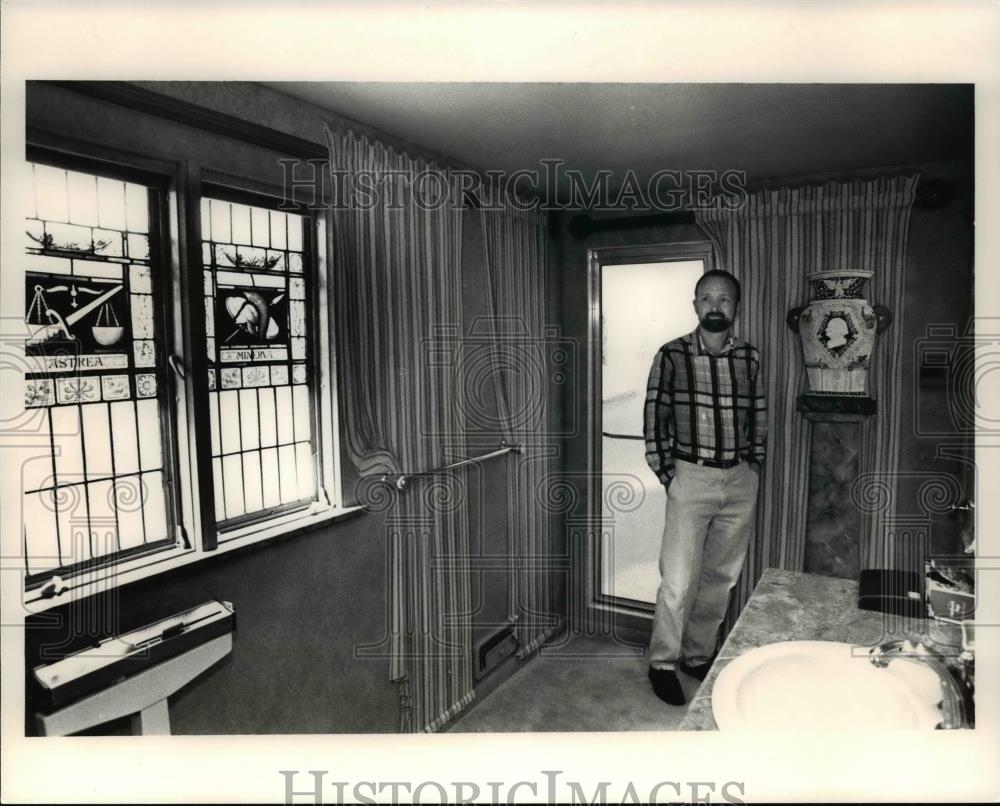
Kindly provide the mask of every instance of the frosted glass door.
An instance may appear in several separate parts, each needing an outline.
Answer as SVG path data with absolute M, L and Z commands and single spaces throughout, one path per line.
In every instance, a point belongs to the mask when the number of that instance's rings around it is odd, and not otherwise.
M 602 400 L 602 501 L 601 592 L 608 596 L 653 603 L 659 579 L 658 560 L 664 518 L 665 492 L 644 460 L 643 413 L 648 375 L 656 351 L 667 341 L 692 331 L 698 323 L 692 305 L 695 284 L 705 269 L 701 259 L 630 265 L 604 265 L 601 276 Z

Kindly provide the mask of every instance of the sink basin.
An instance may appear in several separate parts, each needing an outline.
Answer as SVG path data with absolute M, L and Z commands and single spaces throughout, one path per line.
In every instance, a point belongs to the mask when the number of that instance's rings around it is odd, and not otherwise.
M 869 661 L 866 649 L 846 643 L 821 641 L 790 641 L 770 644 L 745 652 L 722 668 L 712 689 L 712 711 L 719 729 L 806 729 L 827 728 L 835 730 L 934 729 L 943 717 L 938 705 L 942 698 L 942 688 L 936 673 L 921 662 L 905 658 L 894 659 L 884 668 L 878 668 Z

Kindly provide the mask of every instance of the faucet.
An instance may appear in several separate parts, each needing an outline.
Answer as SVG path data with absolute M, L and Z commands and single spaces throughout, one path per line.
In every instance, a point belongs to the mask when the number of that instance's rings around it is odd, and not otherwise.
M 963 652 L 957 657 L 959 664 L 955 672 L 944 661 L 944 656 L 936 652 L 927 644 L 905 639 L 884 642 L 871 648 L 869 652 L 869 660 L 875 667 L 884 668 L 894 659 L 902 657 L 917 660 L 935 672 L 941 685 L 942 699 L 939 707 L 942 712 L 942 720 L 937 724 L 936 729 L 974 728 L 973 678 L 971 672 L 973 661 L 973 654 L 963 641 Z

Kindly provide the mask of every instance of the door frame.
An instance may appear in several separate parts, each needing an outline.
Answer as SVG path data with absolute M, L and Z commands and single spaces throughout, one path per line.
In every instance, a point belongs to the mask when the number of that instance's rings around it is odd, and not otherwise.
M 587 442 L 586 511 L 591 525 L 579 582 L 586 604 L 586 622 L 592 630 L 612 617 L 614 624 L 631 631 L 648 632 L 652 620 L 653 604 L 604 594 L 601 589 L 601 546 L 603 541 L 602 478 L 602 334 L 601 319 L 602 269 L 606 266 L 702 260 L 706 272 L 714 269 L 714 254 L 712 242 L 708 240 L 590 248 L 587 253 L 587 301 L 588 307 L 586 409 L 586 436 Z

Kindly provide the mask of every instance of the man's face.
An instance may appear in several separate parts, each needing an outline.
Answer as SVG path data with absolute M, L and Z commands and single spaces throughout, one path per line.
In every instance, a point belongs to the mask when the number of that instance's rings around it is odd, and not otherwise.
M 701 282 L 697 287 L 694 306 L 701 327 L 705 330 L 711 332 L 722 332 L 728 330 L 732 325 L 737 311 L 736 291 L 734 285 L 727 279 L 720 277 L 711 277 Z

